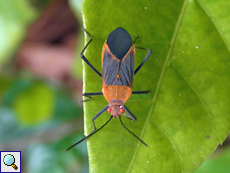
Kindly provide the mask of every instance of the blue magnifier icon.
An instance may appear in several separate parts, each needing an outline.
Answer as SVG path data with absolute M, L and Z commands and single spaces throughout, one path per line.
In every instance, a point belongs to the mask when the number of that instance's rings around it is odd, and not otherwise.
M 15 159 L 13 155 L 9 154 L 8 154 L 4 156 L 3 160 L 4 164 L 8 166 L 12 166 L 16 171 L 18 168 L 14 163 L 15 163 Z

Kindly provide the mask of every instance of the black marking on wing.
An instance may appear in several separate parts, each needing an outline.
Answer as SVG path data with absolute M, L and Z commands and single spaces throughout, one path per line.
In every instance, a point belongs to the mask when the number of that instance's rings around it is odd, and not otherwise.
M 132 39 L 128 32 L 124 29 L 120 27 L 118 27 L 118 28 L 111 32 L 108 37 L 107 39 L 107 43 L 110 49 L 110 50 L 115 57 L 121 60 L 123 59 L 123 58 L 126 54 L 132 45 Z

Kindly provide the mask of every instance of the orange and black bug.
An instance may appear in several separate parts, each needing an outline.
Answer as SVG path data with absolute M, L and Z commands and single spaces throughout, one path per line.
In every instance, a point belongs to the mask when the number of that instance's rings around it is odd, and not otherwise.
M 87 96 L 89 98 L 94 95 L 103 95 L 109 104 L 103 108 L 100 112 L 93 117 L 92 121 L 94 126 L 94 130 L 87 136 L 72 146 L 67 149 L 67 151 L 101 129 L 114 117 L 115 118 L 119 117 L 121 124 L 132 134 L 146 146 L 148 145 L 145 143 L 133 133 L 127 129 L 121 120 L 121 116 L 120 115 L 126 111 L 130 115 L 126 117 L 133 120 L 137 119 L 131 112 L 124 104 L 129 98 L 133 94 L 146 94 L 150 91 L 132 91 L 133 81 L 134 76 L 140 69 L 147 60 L 152 53 L 151 49 L 142 48 L 138 47 L 134 47 L 135 40 L 133 43 L 131 37 L 125 29 L 119 27 L 111 32 L 108 37 L 104 44 L 102 52 L 102 74 L 97 70 L 94 67 L 85 57 L 83 54 L 85 50 L 88 46 L 92 40 L 88 33 L 83 29 L 90 40 L 86 45 L 81 53 L 81 57 L 91 69 L 101 77 L 103 85 L 102 92 L 90 93 L 83 93 L 83 96 Z M 135 54 L 135 48 L 147 50 L 148 52 L 140 65 L 134 70 Z M 110 119 L 102 126 L 97 130 L 94 120 L 107 110 L 111 115 Z

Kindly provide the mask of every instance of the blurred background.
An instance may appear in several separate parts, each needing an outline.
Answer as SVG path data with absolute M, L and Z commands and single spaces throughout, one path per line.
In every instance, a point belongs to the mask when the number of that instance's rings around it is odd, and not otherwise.
M 78 50 L 84 46 L 83 34 L 80 29 L 82 26 L 80 9 L 82 1 L 54 0 L 28 0 L 24 1 L 12 0 L 0 1 L 0 151 L 22 151 L 22 172 L 27 173 L 57 173 L 88 172 L 88 162 L 86 144 L 85 142 L 67 152 L 65 150 L 84 136 L 83 127 L 83 116 L 82 105 L 78 105 L 78 101 L 82 99 L 81 95 L 82 91 L 82 65 Z
M 78 105 L 78 101 L 82 99 L 82 62 L 80 58 L 80 52 L 84 46 L 83 32 L 81 31 L 82 23 L 81 8 L 82 0 L 27 0 L 23 1 L 13 0 L 2 0 L 0 3 L 0 151 L 22 151 L 22 173 L 89 173 L 86 141 L 67 152 L 65 150 L 73 144 L 83 137 L 83 114 L 82 105 Z M 229 137 L 222 146 L 221 144 L 217 149 L 196 173 L 227 173 L 230 169 L 230 156 Z

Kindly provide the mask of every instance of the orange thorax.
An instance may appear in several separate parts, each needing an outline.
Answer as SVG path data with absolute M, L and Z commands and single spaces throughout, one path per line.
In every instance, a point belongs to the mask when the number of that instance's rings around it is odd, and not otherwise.
M 120 100 L 124 103 L 128 100 L 132 93 L 132 88 L 126 86 L 114 85 L 104 85 L 102 89 L 103 94 L 108 103 L 110 103 L 111 100 Z

